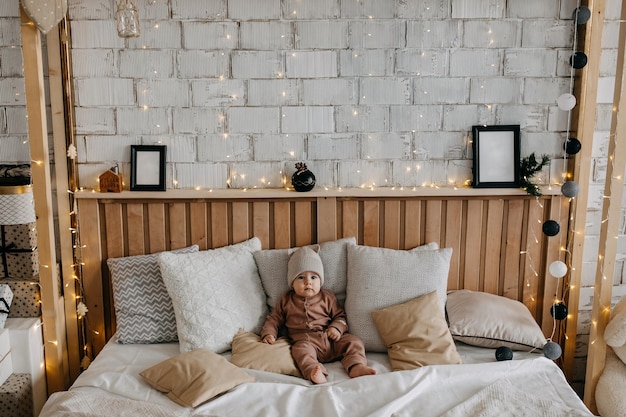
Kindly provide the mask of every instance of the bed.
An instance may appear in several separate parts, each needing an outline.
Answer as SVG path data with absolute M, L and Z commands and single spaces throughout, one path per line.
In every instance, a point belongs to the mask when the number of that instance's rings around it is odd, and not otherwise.
M 519 194 L 478 196 L 462 191 L 450 196 L 417 196 L 409 192 L 316 192 L 299 194 L 283 190 L 259 192 L 230 190 L 200 197 L 186 193 L 123 193 L 117 196 L 87 192 L 77 198 L 82 242 L 82 286 L 89 319 L 84 350 L 96 358 L 67 391 L 52 394 L 40 416 L 213 416 L 322 415 L 326 416 L 497 415 L 592 415 L 569 385 L 558 361 L 547 359 L 542 350 L 549 338 L 559 342 L 565 331 L 564 323 L 558 323 L 548 314 L 555 298 L 563 299 L 563 281 L 545 278 L 550 257 L 558 253 L 560 245 L 541 235 L 541 223 L 548 219 L 567 220 L 561 197 L 530 198 Z M 326 285 L 345 307 L 351 332 L 365 340 L 368 362 L 378 374 L 350 379 L 338 363 L 329 364 L 329 383 L 316 386 L 301 378 L 290 359 L 287 341 L 269 353 L 255 337 L 262 321 L 286 286 L 284 270 L 292 247 L 316 244 L 326 271 Z M 496 350 L 503 345 L 513 350 L 513 360 L 496 360 Z M 141 298 L 156 291 L 161 294 L 147 301 Z M 163 300 L 173 303 L 166 309 Z

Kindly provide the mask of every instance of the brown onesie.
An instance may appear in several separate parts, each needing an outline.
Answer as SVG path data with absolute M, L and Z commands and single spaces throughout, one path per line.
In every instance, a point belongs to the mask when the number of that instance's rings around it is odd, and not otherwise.
M 347 332 L 346 312 L 340 307 L 334 294 L 330 290 L 321 289 L 319 293 L 309 298 L 299 297 L 292 289 L 284 294 L 276 305 L 275 309 L 270 313 L 261 331 L 261 338 L 270 335 L 277 337 L 279 328 L 284 325 L 292 342 L 292 355 L 298 367 L 305 378 L 310 379 L 312 373 L 316 366 L 325 363 L 341 358 L 342 365 L 347 373 L 352 366 L 359 364 L 367 365 L 364 346 L 360 338 Z M 330 326 L 335 327 L 342 335 L 338 341 L 334 342 L 327 337 L 325 330 Z M 322 365 L 323 374 L 328 375 L 326 368 Z

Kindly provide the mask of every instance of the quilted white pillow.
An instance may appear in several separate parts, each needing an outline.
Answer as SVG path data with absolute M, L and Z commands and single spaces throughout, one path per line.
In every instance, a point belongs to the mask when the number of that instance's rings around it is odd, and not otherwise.
M 378 332 L 370 312 L 405 302 L 436 290 L 442 310 L 446 300 L 446 291 L 449 268 L 452 252 L 451 248 L 428 250 L 428 247 L 420 247 L 407 251 L 356 245 L 348 247 L 348 255 L 347 294 L 345 306 L 350 333 L 357 335 L 363 340 L 367 351 L 376 352 L 387 352 L 386 347 Z
M 163 279 L 172 300 L 177 323 L 180 352 L 186 352 L 198 348 L 204 348 L 220 353 L 230 349 L 232 340 L 240 329 L 247 331 L 258 333 L 267 313 L 266 300 L 252 253 L 261 249 L 261 242 L 257 237 L 241 243 L 215 249 L 186 254 L 162 253 L 159 258 L 159 262 Z

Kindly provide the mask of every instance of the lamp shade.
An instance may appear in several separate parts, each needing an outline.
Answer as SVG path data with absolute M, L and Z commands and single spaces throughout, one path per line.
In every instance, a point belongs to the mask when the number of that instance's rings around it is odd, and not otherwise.
M 0 225 L 8 225 L 25 224 L 35 222 L 36 220 L 32 190 L 32 186 L 0 186 Z

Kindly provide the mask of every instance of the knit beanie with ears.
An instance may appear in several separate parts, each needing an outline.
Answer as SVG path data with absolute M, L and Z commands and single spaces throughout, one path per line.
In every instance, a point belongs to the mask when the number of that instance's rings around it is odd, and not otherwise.
M 317 252 L 309 247 L 301 247 L 294 252 L 291 256 L 288 263 L 288 272 L 287 277 L 289 288 L 292 288 L 293 281 L 302 273 L 308 271 L 316 273 L 319 277 L 321 282 L 322 287 L 324 283 L 324 271 L 321 259 Z

